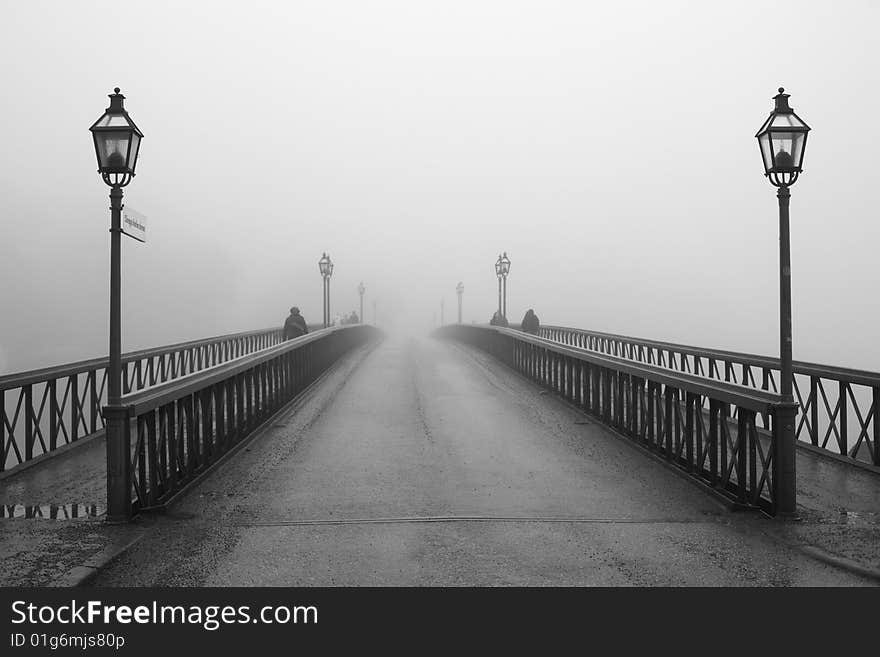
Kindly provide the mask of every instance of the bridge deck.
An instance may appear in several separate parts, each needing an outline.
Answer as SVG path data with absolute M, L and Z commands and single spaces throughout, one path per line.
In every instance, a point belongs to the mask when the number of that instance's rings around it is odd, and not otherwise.
M 807 454 L 799 454 L 799 494 L 805 520 L 785 525 L 749 514 L 730 514 L 681 478 L 608 431 L 477 351 L 444 342 L 391 338 L 367 355 L 351 355 L 291 412 L 213 474 L 166 515 L 142 520 L 135 529 L 112 529 L 117 535 L 148 529 L 142 541 L 98 577 L 98 585 L 451 584 L 854 584 L 867 581 L 806 556 L 797 546 L 808 543 L 833 550 L 869 567 L 878 568 L 880 477 Z M 103 452 L 101 441 L 0 482 L 0 502 L 47 502 L 47 497 L 17 498 L 62 490 L 66 501 L 87 502 L 82 496 L 102 494 Z M 13 520 L 21 532 L 46 520 Z M 100 523 L 89 522 L 91 535 L 99 535 Z

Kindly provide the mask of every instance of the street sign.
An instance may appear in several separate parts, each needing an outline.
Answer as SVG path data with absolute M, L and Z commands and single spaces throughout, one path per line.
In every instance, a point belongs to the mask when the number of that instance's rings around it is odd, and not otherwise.
M 146 217 L 138 212 L 126 206 L 123 208 L 122 217 L 122 232 L 140 242 L 146 242 Z

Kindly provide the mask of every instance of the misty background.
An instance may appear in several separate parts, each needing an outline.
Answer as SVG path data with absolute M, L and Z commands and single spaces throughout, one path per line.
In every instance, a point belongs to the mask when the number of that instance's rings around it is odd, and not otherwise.
M 0 144 L 0 374 L 107 354 L 110 193 L 98 175 L 89 127 L 103 113 L 114 85 L 126 96 L 126 108 L 145 135 L 135 177 L 123 202 L 147 216 L 147 244 L 123 240 L 123 349 L 127 350 L 281 324 L 294 303 L 310 323 L 320 322 L 322 297 L 317 261 L 325 250 L 336 263 L 331 288 L 332 314 L 358 310 L 357 284 L 364 281 L 366 320 L 387 327 L 425 334 L 438 322 L 443 298 L 447 323 L 456 319 L 456 283 L 464 283 L 464 321 L 487 322 L 498 303 L 494 261 L 505 250 L 512 262 L 508 285 L 508 318 L 516 324 L 531 306 L 543 322 L 771 355 L 778 353 L 778 226 L 775 190 L 764 177 L 755 134 L 770 110 L 777 87 L 784 86 L 795 111 L 811 126 L 802 177 L 791 190 L 794 358 L 878 370 L 878 300 L 876 177 L 880 133 L 878 85 L 880 5 L 867 1 L 781 3 L 476 1 L 456 2 L 59 2 L 2 0 L 0 22 Z

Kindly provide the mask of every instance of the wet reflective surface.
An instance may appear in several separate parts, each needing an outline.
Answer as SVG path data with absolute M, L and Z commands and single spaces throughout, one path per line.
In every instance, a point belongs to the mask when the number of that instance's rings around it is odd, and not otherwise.
M 293 411 L 272 422 L 278 425 L 239 452 L 176 504 L 172 514 L 157 514 L 130 551 L 95 575 L 92 586 L 587 586 L 853 586 L 874 581 L 803 552 L 802 545 L 875 569 L 880 526 L 852 524 L 879 510 L 880 482 L 836 476 L 802 483 L 798 493 L 811 513 L 800 522 L 778 523 L 752 514 L 735 514 L 596 423 L 577 425 L 585 417 L 550 395 L 537 395 L 534 385 L 482 353 L 442 342 L 390 336 L 375 349 L 342 361 Z M 19 523 L 25 529 L 62 526 L 66 523 Z M 835 461 L 816 468 L 831 473 L 843 465 Z M 66 531 L 85 524 L 67 523 Z
M 0 505 L 0 519 L 16 519 L 20 518 L 29 519 L 64 520 L 83 519 L 93 519 L 103 515 L 105 511 L 103 506 L 92 504 L 59 504 L 29 505 L 15 504 L 13 505 Z

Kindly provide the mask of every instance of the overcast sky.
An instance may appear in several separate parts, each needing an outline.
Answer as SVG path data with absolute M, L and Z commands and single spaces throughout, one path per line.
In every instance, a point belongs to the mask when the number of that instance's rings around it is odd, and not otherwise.
M 785 86 L 792 106 L 811 127 L 802 177 L 791 191 L 794 358 L 880 370 L 877 167 L 880 134 L 878 81 L 880 2 L 527 2 L 505 1 L 297 2 L 60 2 L 0 0 L 0 132 L 0 373 L 107 353 L 109 191 L 98 176 L 88 127 L 102 113 L 114 86 L 120 86 L 132 117 L 145 134 L 136 179 L 125 190 L 125 203 L 148 217 L 148 244 L 123 239 L 125 350 L 281 323 L 294 303 L 311 323 L 321 320 L 321 284 L 316 261 L 327 250 L 336 264 L 332 284 L 333 312 L 357 309 L 357 282 L 365 283 L 368 321 L 376 300 L 380 320 L 426 333 L 445 299 L 447 321 L 455 318 L 455 283 L 464 282 L 465 321 L 486 322 L 496 305 L 495 258 L 505 249 L 510 256 L 509 317 L 515 322 L 532 306 L 542 321 L 715 347 L 778 354 L 778 228 L 775 189 L 765 180 L 754 134 L 766 117 L 777 87 Z

